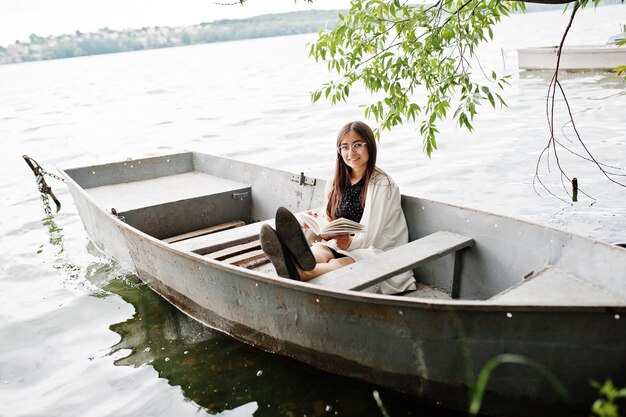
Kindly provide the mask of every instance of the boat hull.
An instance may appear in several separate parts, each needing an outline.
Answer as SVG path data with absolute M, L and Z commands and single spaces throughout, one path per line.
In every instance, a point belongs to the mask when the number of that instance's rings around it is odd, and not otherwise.
M 611 70 L 626 63 L 626 48 L 613 45 L 606 45 L 604 46 L 572 46 L 563 48 L 559 68 L 563 70 Z M 553 69 L 556 67 L 558 46 L 546 47 L 526 48 L 518 49 L 518 65 L 520 69 Z
M 503 363 L 492 373 L 481 412 L 494 415 L 521 416 L 586 414 L 596 394 L 588 381 L 611 379 L 622 386 L 626 383 L 626 305 L 619 303 L 608 305 L 509 305 L 489 302 L 482 287 L 489 287 L 488 294 L 495 294 L 511 286 L 531 268 L 540 268 L 546 263 L 568 265 L 581 249 L 595 265 L 589 266 L 590 273 L 604 275 L 619 293 L 624 287 L 623 263 L 614 265 L 607 259 L 626 259 L 623 249 L 517 220 L 407 196 L 402 199 L 412 236 L 421 236 L 440 229 L 443 222 L 449 230 L 475 237 L 477 249 L 466 257 L 460 300 L 435 300 L 388 296 L 352 291 L 334 291 L 310 284 L 288 280 L 207 259 L 195 253 L 182 251 L 129 225 L 100 206 L 71 176 L 66 174 L 69 187 L 90 239 L 105 253 L 135 273 L 152 288 L 188 315 L 209 326 L 259 348 L 301 361 L 322 370 L 363 380 L 437 404 L 463 410 L 468 410 L 468 398 L 480 370 L 490 359 L 503 354 L 517 354 L 535 360 L 564 384 L 570 394 L 567 400 L 560 396 L 541 372 L 532 367 Z M 439 270 L 449 268 L 448 262 L 442 261 L 414 273 L 442 287 L 448 285 Z M 285 199 L 298 207 L 317 205 L 320 200 L 316 190 L 295 192 Z M 246 166 L 248 179 L 273 177 L 262 167 Z M 253 206 L 269 212 L 284 201 L 267 201 Z M 285 191 L 294 186 L 286 180 L 275 180 L 270 186 Z M 571 255 L 561 253 L 566 244 L 574 248 Z M 547 243 L 545 248 L 534 246 L 537 241 Z M 493 256 L 496 261 L 484 262 Z

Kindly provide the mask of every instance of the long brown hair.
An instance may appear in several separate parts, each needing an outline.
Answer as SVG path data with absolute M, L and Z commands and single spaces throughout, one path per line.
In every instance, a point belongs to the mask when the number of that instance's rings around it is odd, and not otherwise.
M 358 121 L 354 121 L 347 124 L 341 128 L 338 134 L 336 146 L 339 147 L 346 134 L 353 132 L 357 134 L 367 145 L 367 149 L 369 157 L 366 168 L 365 177 L 365 182 L 361 194 L 361 204 L 364 205 L 368 186 L 372 174 L 376 169 L 376 161 L 377 149 L 375 137 L 370 127 L 365 123 Z M 343 198 L 348 180 L 349 180 L 351 168 L 345 163 L 341 154 L 337 151 L 334 177 L 331 191 L 328 197 L 326 212 L 328 218 L 334 219 Z

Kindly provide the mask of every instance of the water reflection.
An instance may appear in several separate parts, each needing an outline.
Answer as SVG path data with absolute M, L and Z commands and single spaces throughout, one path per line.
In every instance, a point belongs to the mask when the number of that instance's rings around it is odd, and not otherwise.
M 116 294 L 134 306 L 136 313 L 129 320 L 111 325 L 110 329 L 120 335 L 121 340 L 111 348 L 111 354 L 121 358 L 115 361 L 115 365 L 138 367 L 150 364 L 171 386 L 180 386 L 186 398 L 214 413 L 255 401 L 260 405 L 254 416 L 377 416 L 382 415 L 372 396 L 375 387 L 349 379 L 326 374 L 294 361 L 263 352 L 206 327 L 184 315 L 144 285 L 134 275 L 122 279 L 114 279 L 104 286 L 105 290 Z M 443 416 L 466 415 L 445 410 L 430 408 L 404 397 L 382 390 L 380 396 L 392 417 L 418 415 Z
M 53 269 L 64 272 L 66 277 L 63 283 L 77 282 L 81 280 L 80 267 L 74 263 L 69 261 L 69 258 L 65 252 L 65 247 L 63 241 L 64 237 L 63 228 L 59 227 L 52 215 L 47 215 L 42 221 L 42 225 L 47 229 L 48 237 L 48 242 L 51 246 L 50 247 L 54 252 L 49 256 L 53 261 Z M 43 254 L 46 244 L 41 244 L 38 248 L 36 252 L 39 255 Z

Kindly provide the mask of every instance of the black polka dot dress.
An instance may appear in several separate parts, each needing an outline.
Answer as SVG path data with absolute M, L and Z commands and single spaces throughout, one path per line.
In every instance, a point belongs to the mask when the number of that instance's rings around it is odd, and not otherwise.
M 346 185 L 345 192 L 342 200 L 337 211 L 336 210 L 335 217 L 338 218 L 343 217 L 359 223 L 363 215 L 364 208 L 361 199 L 362 190 L 365 183 L 365 178 L 363 177 L 358 182 L 353 185 L 348 181 Z

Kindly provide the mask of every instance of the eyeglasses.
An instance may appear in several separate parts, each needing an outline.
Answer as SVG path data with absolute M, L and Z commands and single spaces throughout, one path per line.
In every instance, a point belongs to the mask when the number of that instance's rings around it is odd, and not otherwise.
M 351 148 L 355 153 L 360 153 L 364 151 L 367 145 L 367 143 L 366 142 L 362 142 L 358 141 L 360 142 L 355 142 L 350 145 L 348 144 L 343 144 L 339 146 L 338 146 L 337 150 L 339 154 L 347 154 L 350 150 Z

